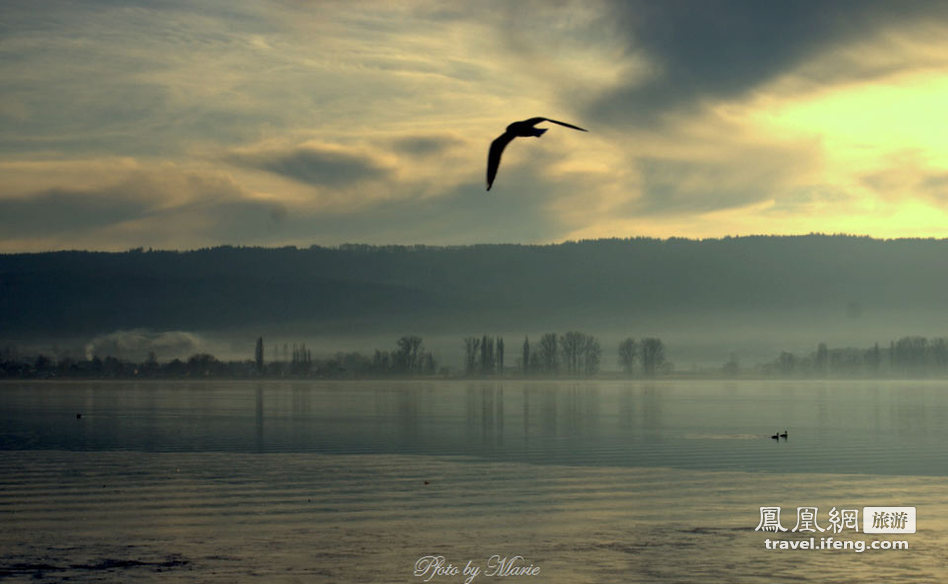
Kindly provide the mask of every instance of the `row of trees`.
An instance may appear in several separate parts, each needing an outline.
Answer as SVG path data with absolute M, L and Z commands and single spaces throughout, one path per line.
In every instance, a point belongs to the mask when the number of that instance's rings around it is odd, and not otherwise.
M 666 371 L 671 365 L 666 361 L 664 345 L 660 338 L 649 337 L 637 342 L 632 338 L 627 338 L 619 343 L 619 362 L 623 370 L 628 376 L 635 373 L 637 366 L 645 376 L 653 376 L 657 373 Z
M 0 378 L 54 378 L 59 377 L 82 378 L 243 378 L 332 377 L 416 376 L 431 375 L 437 373 L 437 364 L 431 352 L 426 350 L 420 336 L 404 336 L 397 340 L 395 350 L 376 350 L 371 357 L 357 352 L 346 353 L 338 352 L 333 356 L 321 359 L 313 357 L 312 351 L 303 344 L 292 344 L 292 354 L 288 345 L 283 347 L 283 359 L 266 361 L 263 339 L 258 337 L 252 360 L 222 361 L 207 353 L 196 354 L 185 360 L 176 359 L 160 364 L 152 352 L 144 362 L 133 362 L 112 356 L 77 359 L 66 357 L 54 359 L 42 354 L 29 358 L 21 358 L 13 347 L 0 351 Z M 280 355 L 279 347 L 274 347 L 274 354 Z
M 250 378 L 323 377 L 336 378 L 355 377 L 420 376 L 451 373 L 439 369 L 432 353 L 426 349 L 421 337 L 410 335 L 399 338 L 393 350 L 375 350 L 371 356 L 356 352 L 338 352 L 326 358 L 314 358 L 312 351 L 304 343 L 272 347 L 275 359 L 267 360 L 263 337 L 257 338 L 252 359 L 240 361 L 222 361 L 207 353 L 196 354 L 184 361 L 178 359 L 160 364 L 152 352 L 145 362 L 133 362 L 110 356 L 76 360 L 69 357 L 55 360 L 43 355 L 30 359 L 20 359 L 11 349 L 0 353 L 0 377 L 123 377 L 188 378 L 221 377 Z M 525 336 L 517 362 L 517 371 L 524 376 L 594 376 L 599 372 L 602 359 L 602 346 L 596 337 L 576 330 L 564 334 L 546 333 L 533 343 Z M 501 336 L 464 337 L 463 373 L 468 376 L 507 374 L 505 342 Z M 619 362 L 626 374 L 652 376 L 668 370 L 663 342 L 656 338 L 645 338 L 638 341 L 628 337 L 618 345 Z
M 396 349 L 387 353 L 376 350 L 373 360 L 374 372 L 378 374 L 413 375 L 428 375 L 436 373 L 436 363 L 431 352 L 424 350 L 421 337 L 415 336 L 405 336 L 398 340 Z
M 436 372 L 437 364 L 432 353 L 424 349 L 423 338 L 411 335 L 398 338 L 395 350 L 382 350 L 376 349 L 371 357 L 355 352 L 337 352 L 333 356 L 322 359 L 314 359 L 311 350 L 304 344 L 293 344 L 291 356 L 289 345 L 284 344 L 282 350 L 283 360 L 279 357 L 281 353 L 279 346 L 274 346 L 273 352 L 276 358 L 266 363 L 263 338 L 258 338 L 254 355 L 255 366 L 258 373 L 270 376 L 375 376 L 398 375 L 430 375 Z
M 840 376 L 913 375 L 948 375 L 948 339 L 939 337 L 931 339 L 919 336 L 907 336 L 890 342 L 887 348 L 875 343 L 871 348 L 829 348 L 826 343 L 819 343 L 815 351 L 802 355 L 784 351 L 773 361 L 763 366 L 763 372 L 770 375 L 789 376 L 809 376 L 836 375 Z
M 186 360 L 176 359 L 166 362 L 158 362 L 153 353 L 145 361 L 135 362 L 120 359 L 113 356 L 100 357 L 96 356 L 89 359 L 76 359 L 68 357 L 54 359 L 42 354 L 38 355 L 34 358 L 0 358 L 0 378 L 150 378 L 194 378 L 217 377 L 239 378 L 252 376 L 255 372 L 252 363 L 248 361 L 236 361 L 224 362 L 207 353 L 194 354 Z
M 599 341 L 593 336 L 577 331 L 570 331 L 560 336 L 555 333 L 545 333 L 532 348 L 527 336 L 522 347 L 521 368 L 524 375 L 547 375 L 592 376 L 599 371 L 602 353 Z
M 485 336 L 479 337 L 465 337 L 464 342 L 465 355 L 464 360 L 464 373 L 469 376 L 478 374 L 483 375 L 502 374 L 504 370 L 505 354 L 504 338 Z
M 523 376 L 545 375 L 594 376 L 599 372 L 602 359 L 602 347 L 597 337 L 578 331 L 569 331 L 564 334 L 546 333 L 533 343 L 525 336 L 517 362 L 517 368 Z M 653 376 L 668 369 L 669 365 L 666 360 L 664 344 L 657 338 L 645 338 L 638 341 L 628 337 L 619 344 L 619 363 L 627 375 L 641 374 L 647 376 Z M 502 375 L 506 373 L 504 368 L 505 348 L 503 337 L 481 336 L 464 338 L 464 359 L 463 368 L 465 375 Z
M 311 351 L 303 344 L 293 346 L 290 360 L 276 360 L 265 362 L 262 338 L 258 339 L 255 354 L 256 369 L 260 374 L 270 377 L 307 377 L 311 376 L 326 377 L 370 377 L 393 376 L 417 376 L 432 375 L 437 372 L 437 363 L 432 353 L 426 350 L 421 337 L 411 335 L 399 338 L 393 350 L 375 350 L 371 357 L 358 352 L 337 352 L 332 356 L 321 359 L 314 359 Z M 284 347 L 284 356 L 288 347 Z M 274 352 L 279 354 L 278 347 Z

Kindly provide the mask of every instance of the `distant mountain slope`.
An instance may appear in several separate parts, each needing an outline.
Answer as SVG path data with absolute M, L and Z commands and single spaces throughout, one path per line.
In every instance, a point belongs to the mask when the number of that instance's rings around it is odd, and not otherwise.
M 307 323 L 359 321 L 383 329 L 389 320 L 476 323 L 483 327 L 504 324 L 542 327 L 551 319 L 575 314 L 577 320 L 639 319 L 658 315 L 730 312 L 778 311 L 786 314 L 845 309 L 857 316 L 864 310 L 948 310 L 948 240 L 879 240 L 857 237 L 812 235 L 793 237 L 760 236 L 698 241 L 681 239 L 596 240 L 552 245 L 481 245 L 457 247 L 343 246 L 338 248 L 278 249 L 224 247 L 194 251 L 68 252 L 0 255 L 0 334 L 95 334 L 123 328 L 209 330 L 258 324 Z

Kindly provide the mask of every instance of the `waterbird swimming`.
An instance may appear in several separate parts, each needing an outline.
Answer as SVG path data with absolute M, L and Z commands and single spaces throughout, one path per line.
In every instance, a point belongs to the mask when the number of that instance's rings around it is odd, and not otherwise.
M 548 129 L 536 128 L 536 124 L 546 121 L 577 130 L 586 132 L 586 129 L 567 123 L 543 117 L 535 117 L 530 119 L 514 122 L 508 125 L 504 133 L 492 142 L 489 150 L 487 172 L 487 190 L 490 190 L 497 173 L 504 148 L 516 137 L 541 137 Z
M 786 430 L 779 436 L 785 439 L 789 438 L 788 437 L 788 431 Z
M 776 433 L 770 437 L 775 440 L 779 440 L 779 436 L 780 437 L 778 433 Z

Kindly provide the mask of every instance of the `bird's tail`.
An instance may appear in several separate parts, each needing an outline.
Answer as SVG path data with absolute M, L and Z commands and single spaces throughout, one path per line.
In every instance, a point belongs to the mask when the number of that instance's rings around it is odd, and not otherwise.
M 539 137 L 543 135 L 547 130 L 546 128 L 537 128 L 535 127 L 530 129 L 532 130 L 532 135 L 535 137 Z

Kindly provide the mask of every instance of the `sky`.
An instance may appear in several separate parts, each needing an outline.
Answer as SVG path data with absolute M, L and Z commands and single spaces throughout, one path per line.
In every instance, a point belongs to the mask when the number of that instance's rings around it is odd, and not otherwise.
M 708 238 L 757 234 L 845 233 L 878 237 L 948 237 L 948 2 L 855 0 L 763 2 L 756 0 L 387 2 L 278 0 L 0 0 L 0 253 L 68 249 L 185 249 L 221 245 L 281 245 L 535 243 L 610 237 Z M 486 149 L 510 122 L 538 115 L 587 127 L 588 134 L 553 125 L 541 139 L 521 138 L 508 145 L 493 190 L 485 192 Z

